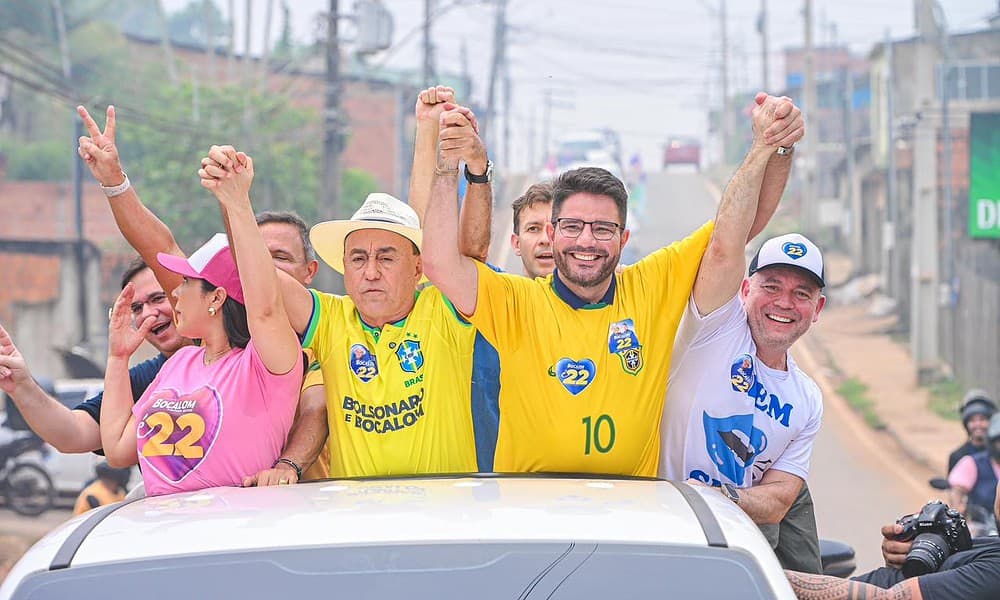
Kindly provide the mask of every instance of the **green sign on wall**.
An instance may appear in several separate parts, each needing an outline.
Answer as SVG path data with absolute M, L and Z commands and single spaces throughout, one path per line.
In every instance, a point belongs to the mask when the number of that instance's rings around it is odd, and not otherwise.
M 969 150 L 970 161 L 969 210 L 969 235 L 973 238 L 1000 238 L 1000 113 L 972 113 L 970 117 Z

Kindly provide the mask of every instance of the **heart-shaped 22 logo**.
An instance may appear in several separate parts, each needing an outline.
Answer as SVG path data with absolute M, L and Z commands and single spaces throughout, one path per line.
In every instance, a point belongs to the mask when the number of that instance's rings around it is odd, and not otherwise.
M 565 389 L 573 395 L 579 394 L 589 386 L 596 376 L 596 364 L 590 359 L 577 360 L 568 358 L 562 358 L 555 364 L 555 372 L 556 376 Z
M 169 388 L 157 391 L 145 400 L 141 408 L 145 416 L 137 424 L 140 449 L 145 462 L 167 480 L 178 483 L 185 479 L 203 461 L 210 451 L 220 432 L 223 418 L 223 406 L 218 392 L 213 387 L 203 386 L 185 395 Z
M 782 251 L 788 256 L 794 260 L 796 260 L 805 256 L 807 251 L 806 247 L 804 244 L 796 242 L 787 242 L 782 247 Z

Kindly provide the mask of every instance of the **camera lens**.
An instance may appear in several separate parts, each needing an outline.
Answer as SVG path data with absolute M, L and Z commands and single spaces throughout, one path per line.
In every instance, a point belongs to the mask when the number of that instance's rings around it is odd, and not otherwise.
M 944 537 L 935 533 L 922 533 L 915 538 L 910 551 L 907 555 L 902 567 L 903 575 L 908 578 L 919 576 L 938 571 L 950 552 L 949 544 Z

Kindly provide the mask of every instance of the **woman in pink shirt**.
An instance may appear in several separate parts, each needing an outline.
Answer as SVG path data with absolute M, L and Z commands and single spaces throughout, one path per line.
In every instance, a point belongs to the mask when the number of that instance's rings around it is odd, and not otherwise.
M 273 263 L 257 226 L 248 195 L 254 172 L 251 158 L 238 152 L 228 174 L 201 183 L 216 195 L 231 237 L 219 232 L 188 258 L 162 253 L 158 255 L 160 273 L 181 281 L 171 292 L 177 331 L 187 338 L 201 340 L 201 345 L 184 347 L 169 358 L 139 401 L 133 405 L 127 362 L 155 321 L 151 316 L 138 323 L 130 323 L 130 306 L 134 298 L 134 288 L 127 284 L 114 305 L 109 330 L 109 352 L 100 425 L 102 444 L 109 463 L 118 468 L 140 463 L 148 496 L 218 486 L 239 486 L 243 477 L 271 467 L 279 457 L 294 416 L 303 369 L 300 344 L 287 319 Z

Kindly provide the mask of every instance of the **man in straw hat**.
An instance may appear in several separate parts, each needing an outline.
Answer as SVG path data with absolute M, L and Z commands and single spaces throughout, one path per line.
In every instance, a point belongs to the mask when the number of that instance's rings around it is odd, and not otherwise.
M 320 223 L 312 228 L 310 239 L 319 257 L 344 276 L 346 297 L 312 291 L 282 274 L 284 301 L 293 327 L 302 335 L 304 348 L 312 348 L 324 374 L 331 445 L 330 473 L 331 477 L 425 473 L 474 472 L 477 468 L 470 398 L 470 387 L 475 329 L 460 316 L 436 288 L 416 289 L 423 278 L 421 251 L 423 239 L 417 214 L 406 204 L 386 193 L 373 193 L 350 219 Z M 234 149 L 214 146 L 208 157 L 214 164 L 207 175 L 218 178 L 236 167 Z

